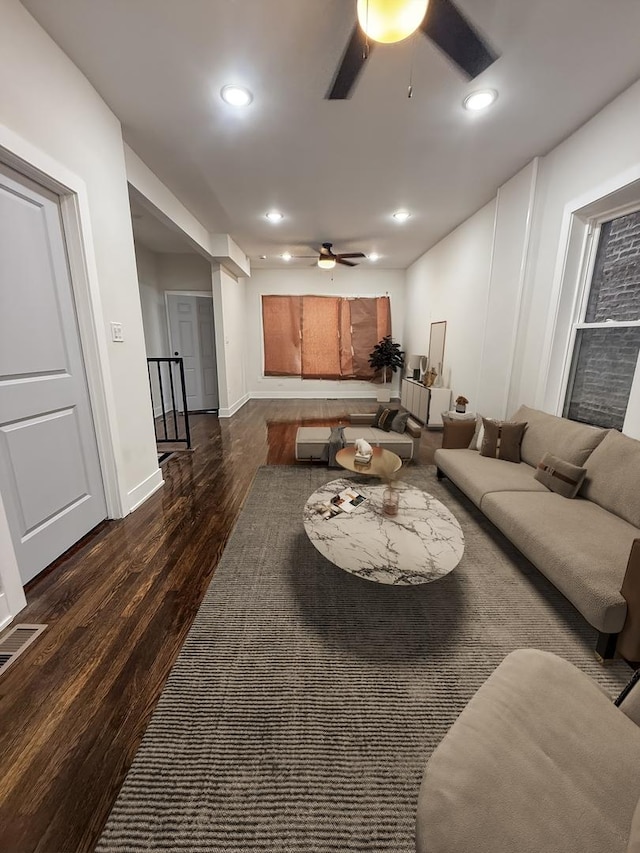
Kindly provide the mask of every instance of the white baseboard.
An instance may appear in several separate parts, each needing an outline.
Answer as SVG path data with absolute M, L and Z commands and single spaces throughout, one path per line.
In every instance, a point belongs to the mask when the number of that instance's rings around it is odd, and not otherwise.
M 376 390 L 371 391 L 365 390 L 360 391 L 350 390 L 329 392 L 312 391 L 302 392 L 298 391 L 270 392 L 251 392 L 249 396 L 252 399 L 320 399 L 324 400 L 329 399 L 369 399 L 376 400 Z
M 152 474 L 131 490 L 128 492 L 129 506 L 129 512 L 133 512 L 164 484 L 161 468 L 157 468 Z
M 245 394 L 245 395 L 229 407 L 225 408 L 220 408 L 218 414 L 218 418 L 226 418 L 230 417 L 234 414 L 248 402 L 250 398 L 250 394 Z

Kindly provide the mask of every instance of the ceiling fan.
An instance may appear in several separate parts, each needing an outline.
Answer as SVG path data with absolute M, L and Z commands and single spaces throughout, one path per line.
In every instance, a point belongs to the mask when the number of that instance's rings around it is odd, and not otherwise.
M 437 45 L 470 79 L 476 78 L 499 57 L 462 14 L 452 0 L 429 0 L 427 11 L 419 27 L 423 34 Z M 369 39 L 357 22 L 354 27 L 331 85 L 325 98 L 331 100 L 346 99 L 350 97 L 359 76 L 371 52 L 375 47 L 375 42 Z
M 338 264 L 353 267 L 358 265 L 349 259 L 355 258 L 366 258 L 365 254 L 361 252 L 341 253 L 336 253 L 332 251 L 332 242 L 323 242 L 318 255 L 308 256 L 291 256 L 293 260 L 311 258 L 316 258 L 317 266 L 323 269 L 333 269 Z

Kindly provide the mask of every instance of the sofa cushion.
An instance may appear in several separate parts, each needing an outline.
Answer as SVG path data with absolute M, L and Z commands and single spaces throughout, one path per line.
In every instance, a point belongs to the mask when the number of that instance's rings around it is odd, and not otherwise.
M 640 729 L 619 711 L 594 681 L 571 664 L 549 653 L 529 649 L 512 652 L 478 690 L 428 761 L 419 795 L 416 834 L 417 853 L 605 853 L 625 853 L 632 820 L 640 788 Z
M 527 425 L 523 422 L 518 423 L 505 421 L 498 421 L 491 419 L 483 418 L 484 433 L 480 447 L 480 455 L 487 457 L 494 458 L 513 463 L 521 463 L 520 447 L 523 435 Z
M 571 464 L 549 453 L 545 453 L 538 465 L 534 475 L 536 479 L 552 491 L 566 498 L 572 499 L 576 496 L 586 475 L 586 469 Z
M 328 453 L 328 448 L 331 432 L 331 427 L 299 427 L 296 434 L 295 457 L 298 461 L 317 459 L 315 460 L 327 459 Z
M 581 491 L 583 496 L 614 513 L 634 525 L 640 527 L 640 441 L 625 436 L 615 430 L 610 430 L 602 442 L 594 451 L 585 464 L 587 475 Z
M 551 582 L 562 592 L 597 630 L 615 634 L 621 630 L 626 616 L 626 603 L 620 592 L 633 540 L 640 536 L 640 530 L 591 502 L 580 498 L 569 500 L 546 490 L 542 493 L 524 492 L 496 492 L 485 495 L 481 503 L 481 510 Z
M 386 432 L 390 431 L 393 420 L 397 412 L 397 409 L 386 406 L 387 407 L 380 405 L 375 415 L 372 426 Z
M 364 438 L 367 442 L 373 446 L 380 446 L 395 453 L 402 459 L 409 460 L 413 458 L 414 442 L 412 437 L 408 434 L 400 434 L 393 432 L 388 432 L 372 427 L 345 427 L 343 433 L 346 446 L 353 445 L 358 438 Z
M 482 456 L 474 450 L 464 449 L 438 449 L 435 453 L 435 463 L 478 507 L 486 494 L 495 491 L 532 491 L 549 494 L 545 487 L 534 479 L 534 469 L 523 462 L 518 464 L 510 464 L 503 461 Z
M 411 413 L 406 410 L 398 410 L 395 414 L 391 423 L 391 430 L 400 434 L 403 434 L 406 430 L 407 422 Z
M 577 466 L 583 466 L 587 458 L 603 439 L 608 431 L 555 416 L 522 405 L 510 420 L 515 421 L 526 421 L 528 425 L 521 444 L 521 459 L 535 468 L 545 453 L 549 452 L 558 457 Z

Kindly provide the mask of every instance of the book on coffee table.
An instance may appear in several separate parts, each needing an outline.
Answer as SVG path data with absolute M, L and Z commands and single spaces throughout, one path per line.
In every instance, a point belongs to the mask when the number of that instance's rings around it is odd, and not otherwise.
M 331 499 L 331 505 L 338 507 L 339 511 L 347 512 L 351 512 L 364 501 L 366 500 L 366 497 L 354 489 L 352 488 L 346 488 L 340 492 Z

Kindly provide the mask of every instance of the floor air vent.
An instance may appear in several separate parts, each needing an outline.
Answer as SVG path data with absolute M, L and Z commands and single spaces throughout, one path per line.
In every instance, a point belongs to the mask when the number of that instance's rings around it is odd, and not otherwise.
M 2 674 L 45 629 L 48 625 L 18 624 L 9 631 L 4 637 L 0 638 L 0 674 Z

